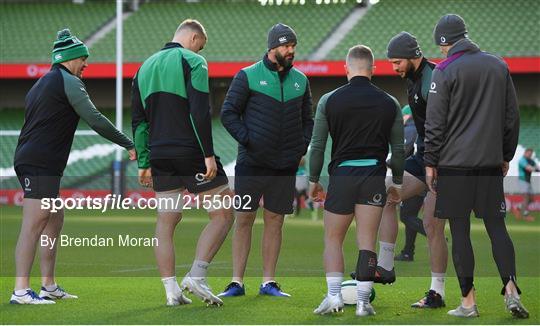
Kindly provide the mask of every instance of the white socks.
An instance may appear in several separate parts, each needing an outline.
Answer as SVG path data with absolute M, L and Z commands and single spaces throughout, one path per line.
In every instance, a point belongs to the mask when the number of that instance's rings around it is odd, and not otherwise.
M 369 303 L 369 299 L 371 294 L 371 292 L 373 285 L 373 281 L 359 281 L 357 285 L 357 302 Z
M 27 292 L 28 291 L 32 289 L 30 288 L 25 288 L 27 289 L 14 290 L 14 294 L 17 296 L 22 296 L 26 294 Z
M 445 294 L 445 273 L 437 273 L 431 272 L 431 284 L 430 289 L 436 291 L 444 300 Z
M 231 281 L 232 282 L 236 283 L 243 287 L 243 281 L 242 279 L 237 277 L 233 277 Z
M 55 282 L 54 284 L 45 286 L 42 287 L 44 287 L 46 291 L 51 292 L 52 292 L 57 289 L 57 285 Z
M 207 271 L 209 264 L 208 262 L 198 260 L 194 260 L 193 264 L 190 271 L 190 275 L 192 278 L 201 279 L 206 278 L 207 274 Z
M 268 284 L 273 282 L 274 284 L 275 282 L 275 280 L 268 280 L 270 281 L 266 281 L 262 283 L 262 287 L 266 286 Z
M 388 271 L 392 270 L 394 267 L 394 249 L 395 245 L 396 244 L 379 241 L 378 265 Z
M 343 273 L 337 272 L 326 273 L 326 278 L 328 290 L 328 295 L 334 296 L 341 293 L 341 284 L 343 281 Z
M 169 298 L 174 298 L 176 297 L 182 292 L 178 284 L 175 276 L 171 276 L 173 277 L 162 278 L 162 281 L 166 292 L 166 296 Z

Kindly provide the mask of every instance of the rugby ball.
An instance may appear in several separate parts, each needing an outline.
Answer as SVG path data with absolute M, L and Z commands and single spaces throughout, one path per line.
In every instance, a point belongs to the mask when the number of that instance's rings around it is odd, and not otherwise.
M 347 305 L 356 305 L 357 299 L 357 285 L 358 281 L 354 280 L 348 280 L 341 283 L 341 292 L 344 304 Z M 370 297 L 370 302 L 372 302 L 375 298 L 375 291 L 372 287 L 372 289 Z

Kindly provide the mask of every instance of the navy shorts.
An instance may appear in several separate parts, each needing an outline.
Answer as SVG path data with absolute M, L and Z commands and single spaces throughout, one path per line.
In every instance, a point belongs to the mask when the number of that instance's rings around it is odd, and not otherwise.
M 276 214 L 291 214 L 293 211 L 293 204 L 295 197 L 296 170 L 277 170 L 252 166 L 236 165 L 235 170 L 235 193 L 236 197 L 243 201 L 237 211 L 242 212 L 252 212 L 258 210 L 260 199 L 263 198 L 264 208 Z
M 444 168 L 442 167 L 437 169 L 438 175 L 436 187 L 437 193 L 435 212 L 436 217 L 445 219 L 454 218 L 469 218 L 471 211 L 475 212 L 476 217 L 481 218 L 504 218 L 506 214 L 506 204 L 504 195 L 502 170 L 501 167 L 474 169 L 466 169 Z
M 162 192 L 182 188 L 186 188 L 190 193 L 197 194 L 203 192 L 228 184 L 228 179 L 225 173 L 222 164 L 216 155 L 217 174 L 215 178 L 211 180 L 199 179 L 196 175 L 206 173 L 206 167 L 203 159 L 195 160 L 191 159 L 151 159 L 150 163 L 152 175 L 153 187 L 156 192 Z
M 60 184 L 62 174 L 58 172 L 46 168 L 29 165 L 19 165 L 14 168 L 24 193 L 24 198 L 38 199 L 49 198 L 57 198 L 59 194 Z
M 406 158 L 405 163 L 404 170 L 406 171 L 424 183 L 426 183 L 425 170 L 425 165 L 424 161 L 423 156 L 417 153 L 416 153 Z
M 382 165 L 358 167 L 343 166 L 335 168 L 330 177 L 327 196 L 324 206 L 326 210 L 332 213 L 343 215 L 353 214 L 356 204 L 384 207 L 386 200 L 386 189 L 385 185 L 386 171 L 386 166 Z

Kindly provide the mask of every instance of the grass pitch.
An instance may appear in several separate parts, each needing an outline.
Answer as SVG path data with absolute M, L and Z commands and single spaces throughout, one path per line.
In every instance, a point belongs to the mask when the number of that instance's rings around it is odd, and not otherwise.
M 396 262 L 397 282 L 390 286 L 376 285 L 377 297 L 373 303 L 378 315 L 366 318 L 356 318 L 353 306 L 346 308 L 343 314 L 328 316 L 313 315 L 312 311 L 321 301 L 326 291 L 322 261 L 323 231 L 321 217 L 314 222 L 306 210 L 298 217 L 287 218 L 284 229 L 283 245 L 278 266 L 277 280 L 285 291 L 292 294 L 291 298 L 262 297 L 257 295 L 261 274 L 261 247 L 262 221 L 258 219 L 254 228 L 253 244 L 247 270 L 246 297 L 226 298 L 222 308 L 207 307 L 195 298 L 192 305 L 166 308 L 163 288 L 156 270 L 152 247 L 61 247 L 58 252 L 57 281 L 70 292 L 79 295 L 80 299 L 60 302 L 53 306 L 17 306 L 8 304 L 13 285 L 14 267 L 14 249 L 20 226 L 21 208 L 0 206 L 1 278 L 0 312 L 2 324 L 364 324 L 380 323 L 393 324 L 454 324 L 471 323 L 494 324 L 540 324 L 540 222 L 527 223 L 515 221 L 511 215 L 507 217 L 508 228 L 515 245 L 519 285 L 523 291 L 522 299 L 532 316 L 527 320 L 515 320 L 504 309 L 503 298 L 499 293 L 501 285 L 491 254 L 491 245 L 481 221 L 473 219 L 472 236 L 476 262 L 476 285 L 480 318 L 465 320 L 447 316 L 446 312 L 459 304 L 460 293 L 451 261 L 449 262 L 446 292 L 446 308 L 433 310 L 416 310 L 408 307 L 418 300 L 429 287 L 430 275 L 425 237 L 417 236 L 415 262 Z M 156 212 L 135 210 L 131 211 L 111 211 L 104 214 L 90 211 L 67 211 L 63 233 L 75 237 L 90 237 L 94 235 L 117 238 L 119 234 L 137 237 L 152 237 Z M 196 241 L 207 220 L 206 214 L 201 211 L 186 211 L 175 235 L 177 273 L 179 280 L 188 271 L 193 259 Z M 229 236 L 210 268 L 209 281 L 215 292 L 222 290 L 231 278 L 231 237 Z M 346 237 L 345 247 L 346 271 L 354 270 L 357 254 L 353 230 Z M 39 290 L 39 259 L 33 267 L 32 288 Z M 399 233 L 397 250 L 402 248 L 403 232 Z

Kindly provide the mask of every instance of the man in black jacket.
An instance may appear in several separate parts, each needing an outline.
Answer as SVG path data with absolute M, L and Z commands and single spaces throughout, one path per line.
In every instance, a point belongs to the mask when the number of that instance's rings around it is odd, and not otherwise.
M 346 60 L 347 84 L 322 96 L 317 107 L 313 136 L 309 153 L 310 198 L 316 201 L 321 201 L 322 186 L 319 182 L 328 135 L 332 137 L 332 155 L 328 170 L 330 177 L 324 211 L 325 247 L 323 256 L 328 290 L 327 295 L 318 308 L 314 310 L 314 314 L 326 314 L 342 310 L 341 284 L 344 270 L 343 242 L 352 220 L 356 220 L 356 236 L 359 252 L 355 277 L 358 282 L 356 315 L 362 317 L 376 314 L 369 300 L 377 267 L 376 243 L 377 235 L 387 197 L 399 201 L 403 174 L 404 159 L 403 129 L 401 111 L 397 100 L 371 83 L 373 71 L 373 55 L 370 48 L 358 44 L 349 50 Z M 392 183 L 387 190 L 385 185 L 386 161 L 390 146 L 392 153 Z
M 505 297 L 506 308 L 517 318 L 528 318 L 529 314 L 520 301 L 520 291 L 516 283 L 515 255 L 512 241 L 506 229 L 505 221 L 506 209 L 503 186 L 503 178 L 508 170 L 508 162 L 514 157 L 519 133 L 519 113 L 514 86 L 506 63 L 498 57 L 482 51 L 468 38 L 465 24 L 461 16 L 451 14 L 441 17 L 434 30 L 434 41 L 448 58 L 440 63 L 433 72 L 428 101 L 425 145 L 426 181 L 431 191 L 437 194 L 435 217 L 449 219 L 452 238 L 452 256 L 462 293 L 462 304 L 447 314 L 462 317 L 478 317 L 473 281 L 474 257 L 470 237 L 470 213 L 473 209 L 476 216 L 482 218 L 491 241 L 494 258 L 503 283 L 502 293 Z
M 127 149 L 132 160 L 136 157 L 133 142 L 121 132 L 105 117 L 98 111 L 92 102 L 81 79 L 83 71 L 87 67 L 88 47 L 70 32 L 68 28 L 58 32 L 56 40 L 53 45 L 51 70 L 37 81 L 25 97 L 25 119 L 15 152 L 14 167 L 24 192 L 22 225 L 15 252 L 16 278 L 15 288 L 10 300 L 11 304 L 54 304 L 56 299 L 74 299 L 78 297 L 68 293 L 55 283 L 55 265 L 58 242 L 64 221 L 64 212 L 62 208 L 55 212 L 47 208 L 46 200 L 57 199 L 62 175 L 67 164 L 70 151 L 80 117 L 101 136 Z M 39 296 L 31 289 L 29 278 L 39 238 L 45 237 L 54 241 L 51 247 L 40 245 L 42 284 Z
M 418 135 L 416 143 L 417 149 L 415 153 L 406 159 L 402 199 L 406 200 L 414 196 L 425 194 L 427 189 L 425 181 L 424 146 L 426 109 L 432 72 L 436 65 L 425 58 L 415 37 L 404 30 L 392 38 L 387 46 L 387 56 L 395 71 L 403 78 L 407 79 L 407 86 L 408 102 L 411 108 L 414 121 Z M 417 308 L 439 308 L 445 306 L 444 300 L 445 294 L 445 276 L 447 265 L 448 250 L 444 234 L 445 221 L 434 217 L 435 194 L 428 192 L 425 197 L 423 224 L 427 235 L 430 256 L 431 278 L 430 287 L 425 296 L 410 306 Z M 387 252 L 393 253 L 398 231 L 396 215 L 396 203 L 389 201 L 385 207 L 381 224 L 380 237 L 380 258 L 378 271 L 381 275 L 380 282 L 389 283 L 394 279 L 393 256 Z
M 290 296 L 281 291 L 274 279 L 277 262 L 281 244 L 284 215 L 292 213 L 295 193 L 295 176 L 301 158 L 305 153 L 310 141 L 313 126 L 311 94 L 307 77 L 292 66 L 297 42 L 296 33 L 288 26 L 280 23 L 273 26 L 268 33 L 268 50 L 261 61 L 243 69 L 236 74 L 228 91 L 222 109 L 221 117 L 223 124 L 228 131 L 238 142 L 238 155 L 235 170 L 235 193 L 242 200 L 238 204 L 233 245 L 233 279 L 221 296 L 231 296 L 244 295 L 243 278 L 251 244 L 251 232 L 261 196 L 264 200 L 263 269 L 263 282 L 258 293 L 276 296 Z
M 228 199 L 230 203 L 232 193 L 228 185 L 228 181 L 218 156 L 214 154 L 209 101 L 209 86 L 207 60 L 197 53 L 206 46 L 207 36 L 204 26 L 196 20 L 186 19 L 178 27 L 171 42 L 148 58 L 139 69 L 133 83 L 132 94 L 132 123 L 135 146 L 137 150 L 140 182 L 149 187 L 150 179 L 160 205 L 157 209 L 156 237 L 160 243 L 154 249 L 159 270 L 165 290 L 167 306 L 173 306 L 192 303 L 190 299 L 181 294 L 186 289 L 210 305 L 222 306 L 222 300 L 212 293 L 206 279 L 210 263 L 220 248 L 233 224 L 233 211 L 222 204 Z M 197 207 L 200 202 L 209 214 L 209 222 L 199 236 L 195 257 L 190 269 L 179 286 L 176 279 L 176 271 L 174 245 L 174 232 L 183 215 L 183 189 L 197 195 Z

